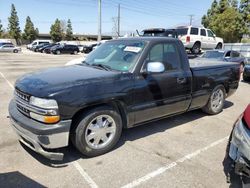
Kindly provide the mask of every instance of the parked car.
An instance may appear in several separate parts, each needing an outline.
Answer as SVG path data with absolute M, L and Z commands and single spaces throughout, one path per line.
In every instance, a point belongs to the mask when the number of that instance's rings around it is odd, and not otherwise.
M 57 46 L 59 46 L 59 44 L 54 44 L 56 45 L 49 46 L 45 48 L 44 47 L 43 53 L 49 54 L 52 53 L 51 50 L 52 49 L 56 47 Z
M 59 55 L 60 54 L 75 54 L 79 53 L 79 50 L 78 46 L 74 45 L 69 45 L 65 44 L 67 45 L 59 45 L 55 46 L 50 49 L 51 53 Z
M 243 80 L 246 81 L 250 81 L 250 61 L 247 61 L 249 62 L 245 65 L 243 73 Z
M 49 40 L 34 40 L 33 42 L 27 45 L 27 49 L 32 49 L 32 48 L 44 43 L 48 44 L 52 42 Z
M 227 177 L 228 182 L 232 184 L 231 188 L 232 187 L 236 186 L 237 183 L 238 187 L 250 187 L 250 104 L 249 104 L 245 111 L 242 113 L 235 123 L 229 139 L 228 146 L 227 146 L 225 158 L 223 162 L 224 166 L 224 171 Z M 240 185 L 244 185 L 245 186 L 240 186 Z
M 39 52 L 40 47 L 41 48 L 49 45 L 49 43 L 42 43 L 36 46 L 34 46 L 30 49 L 35 52 Z
M 97 44 L 98 43 L 93 43 L 95 44 L 85 45 L 83 48 L 83 52 L 85 53 L 89 53 L 93 50 L 93 46 L 94 48 Z
M 186 26 L 182 26 L 182 27 L 173 28 L 175 32 L 176 32 L 178 37 L 183 43 L 186 49 L 190 50 L 193 54 L 199 54 L 202 48 L 203 50 L 210 49 L 222 49 L 223 45 L 223 39 L 218 37 L 209 29 L 201 27 Z
M 38 48 L 38 50 L 36 51 L 43 53 L 45 52 L 43 51 L 47 48 L 50 48 L 58 44 L 54 43 L 51 43 L 53 44 L 48 44 L 41 46 L 43 47 Z M 49 53 L 50 53 L 50 52 L 49 51 Z
M 150 29 L 146 29 L 142 31 L 144 33 L 141 35 L 145 37 L 154 36 L 160 37 L 158 36 L 169 37 L 178 38 L 177 31 L 176 33 L 175 29 L 171 29 L 157 28 L 152 28 Z
M 238 88 L 240 76 L 240 69 L 239 64 L 198 60 L 189 61 L 182 42 L 176 39 L 165 37 L 141 37 L 137 38 L 125 38 L 108 41 L 87 56 L 83 64 L 54 68 L 37 72 L 33 74 L 24 75 L 15 82 L 15 97 L 9 104 L 9 115 L 14 129 L 20 137 L 20 141 L 33 150 L 52 160 L 62 160 L 64 153 L 56 153 L 51 149 L 66 147 L 71 139 L 76 148 L 84 155 L 91 157 L 103 154 L 111 150 L 119 140 L 123 128 L 130 128 L 144 123 L 201 108 L 208 114 L 219 114 L 223 109 L 225 98 L 231 96 Z
M 9 44 L 5 44 L 1 46 L 0 47 L 0 52 L 10 52 L 17 53 L 21 51 L 21 48 L 20 47 L 16 47 L 11 43 Z
M 209 51 L 205 51 L 200 57 L 201 58 L 212 59 L 216 59 L 225 61 L 230 62 L 234 62 L 239 63 L 241 67 L 241 70 L 242 72 L 244 67 L 247 62 L 247 58 L 246 58 L 239 52 L 232 50 L 207 50 Z

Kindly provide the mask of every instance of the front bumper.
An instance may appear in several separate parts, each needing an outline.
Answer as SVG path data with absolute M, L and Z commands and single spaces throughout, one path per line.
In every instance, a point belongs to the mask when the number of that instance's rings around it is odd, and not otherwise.
M 63 160 L 63 153 L 58 153 L 47 151 L 45 149 L 55 149 L 64 147 L 68 146 L 70 128 L 71 124 L 71 120 L 60 121 L 59 123 L 50 125 L 44 124 L 36 121 L 28 117 L 27 117 L 17 110 L 14 100 L 12 100 L 9 105 L 9 112 L 11 124 L 18 136 L 20 141 L 28 147 L 38 153 L 51 160 Z
M 235 162 L 235 171 L 237 174 L 245 176 L 250 178 L 250 130 L 246 128 L 246 127 L 241 119 L 237 121 L 233 130 L 232 137 L 232 138 L 230 142 L 229 155 L 231 159 Z

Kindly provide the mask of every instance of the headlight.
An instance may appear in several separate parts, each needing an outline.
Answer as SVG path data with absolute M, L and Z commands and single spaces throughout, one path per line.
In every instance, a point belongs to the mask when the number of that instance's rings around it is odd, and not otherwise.
M 35 97 L 32 96 L 30 99 L 30 103 L 33 107 L 34 105 L 34 111 L 31 111 L 30 113 L 30 117 L 41 122 L 53 124 L 51 123 L 57 123 L 60 119 L 60 117 L 58 113 L 58 105 L 56 101 L 52 99 L 43 99 Z M 38 108 L 35 108 L 36 107 Z
M 57 109 L 58 107 L 57 102 L 55 100 L 51 99 L 43 99 L 35 97 L 32 96 L 30 99 L 30 104 L 34 106 L 43 108 L 48 109 L 52 109 L 56 108 Z

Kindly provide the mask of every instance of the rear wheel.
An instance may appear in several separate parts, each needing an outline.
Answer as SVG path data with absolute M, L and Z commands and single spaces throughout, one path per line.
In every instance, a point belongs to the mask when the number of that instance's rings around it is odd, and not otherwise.
M 60 55 L 61 52 L 58 50 L 56 52 L 57 55 Z
M 215 49 L 222 49 L 222 44 L 220 43 L 218 43 Z
M 73 52 L 75 56 L 78 52 L 76 51 L 75 51 Z
M 213 91 L 206 106 L 202 108 L 203 111 L 209 114 L 213 115 L 217 114 L 221 112 L 223 108 L 225 100 L 225 90 L 224 86 L 220 85 L 216 87 L 215 87 Z
M 95 108 L 84 114 L 76 121 L 75 128 L 72 133 L 71 139 L 76 148 L 83 154 L 89 157 L 97 156 L 105 153 L 111 150 L 115 146 L 119 139 L 121 135 L 122 129 L 122 121 L 120 115 L 116 111 L 111 108 L 107 106 L 102 106 L 104 107 L 99 107 Z
M 240 66 L 240 72 L 242 73 L 244 70 L 244 63 L 241 63 Z
M 191 51 L 193 54 L 199 54 L 200 52 L 201 44 L 199 42 L 195 42 L 195 43 L 192 48 Z
M 18 50 L 16 49 L 12 51 L 15 53 L 18 53 Z

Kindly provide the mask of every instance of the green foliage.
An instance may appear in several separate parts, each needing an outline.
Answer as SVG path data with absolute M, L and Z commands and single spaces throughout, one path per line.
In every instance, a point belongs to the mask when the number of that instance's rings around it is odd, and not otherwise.
M 19 25 L 19 19 L 17 15 L 17 12 L 13 3 L 11 6 L 11 15 L 8 19 L 9 23 L 8 28 L 10 37 L 14 38 L 17 42 L 18 44 L 18 41 L 21 37 L 21 31 Z
M 66 34 L 65 39 L 69 41 L 73 39 L 73 31 L 71 21 L 69 18 L 67 22 Z
M 51 37 L 54 42 L 58 42 L 62 40 L 63 36 L 63 32 L 61 26 L 60 20 L 58 19 L 56 19 L 54 24 L 51 25 L 50 32 Z
M 1 19 L 0 21 L 0 39 L 3 35 L 3 25 L 1 23 Z
M 241 0 L 239 5 L 238 0 L 220 0 L 218 4 L 216 0 L 214 0 L 212 4 L 210 9 L 208 9 L 207 14 L 202 17 L 202 24 L 206 27 L 212 29 L 216 34 L 218 36 L 222 37 L 224 40 L 224 42 L 239 42 L 244 34 L 249 34 L 250 18 L 250 5 L 249 0 Z
M 25 39 L 30 41 L 30 42 L 36 39 L 39 33 L 38 32 L 34 27 L 34 25 L 31 20 L 29 16 L 26 18 L 26 22 L 23 35 L 21 36 Z
M 240 31 L 240 14 L 238 11 L 231 7 L 232 8 L 228 8 L 221 14 L 216 15 L 211 21 L 209 26 L 217 35 L 223 38 L 225 42 L 238 42 L 240 37 L 239 35 Z

